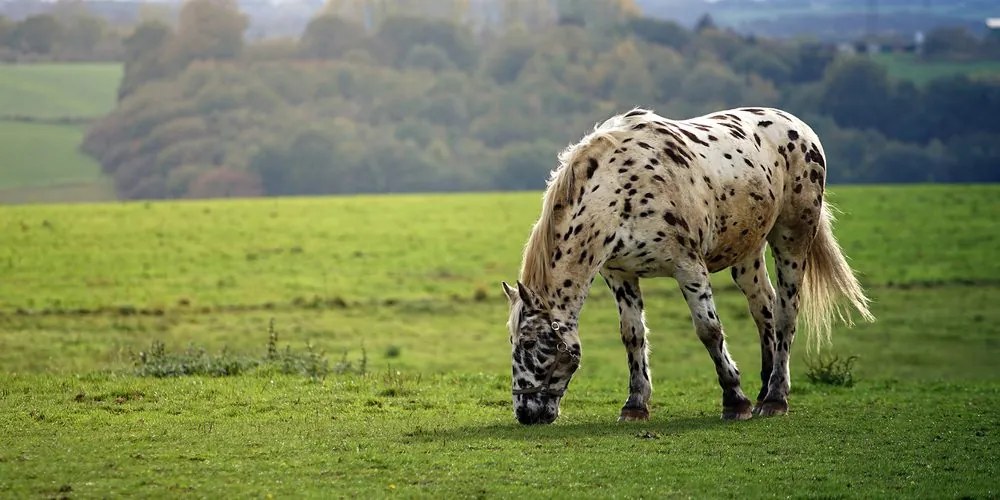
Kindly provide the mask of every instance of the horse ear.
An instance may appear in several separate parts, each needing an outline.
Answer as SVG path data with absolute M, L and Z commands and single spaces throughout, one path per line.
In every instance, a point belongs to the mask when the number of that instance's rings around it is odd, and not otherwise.
M 507 284 L 506 282 L 502 282 L 502 287 L 505 294 L 511 304 L 516 300 L 518 296 L 518 292 Z
M 517 284 L 518 288 L 518 295 L 527 308 L 538 310 L 539 308 L 539 302 L 535 293 L 518 280 Z

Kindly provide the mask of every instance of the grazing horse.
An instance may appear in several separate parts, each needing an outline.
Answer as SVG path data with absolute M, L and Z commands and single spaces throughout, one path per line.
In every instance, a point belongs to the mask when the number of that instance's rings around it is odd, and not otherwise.
M 508 324 L 512 346 L 514 416 L 523 424 L 550 423 L 558 416 L 560 401 L 581 361 L 578 316 L 593 279 L 600 273 L 618 303 L 621 339 L 626 349 L 630 374 L 629 395 L 621 411 L 621 420 L 648 420 L 651 390 L 647 336 L 639 278 L 670 276 L 676 280 L 689 308 L 696 332 L 714 363 L 722 393 L 722 418 L 736 420 L 785 414 L 790 385 L 789 356 L 800 309 L 817 342 L 828 341 L 834 317 L 850 323 L 848 304 L 871 322 L 867 299 L 832 233 L 832 207 L 824 199 L 826 161 L 820 141 L 810 127 L 792 115 L 776 109 L 740 108 L 682 121 L 669 120 L 641 108 L 611 118 L 559 155 L 560 166 L 551 173 L 540 215 L 525 246 L 521 274 L 516 287 L 502 284 L 511 306 Z M 740 373 L 728 352 L 708 274 L 728 268 L 746 299 L 760 335 L 762 384 L 753 406 L 740 387 Z M 764 260 L 766 245 L 772 247 L 778 290 L 773 289 Z

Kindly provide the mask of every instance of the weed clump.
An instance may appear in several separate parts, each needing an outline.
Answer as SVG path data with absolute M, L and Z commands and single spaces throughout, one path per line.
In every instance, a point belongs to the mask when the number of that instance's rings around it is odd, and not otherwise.
M 331 369 L 325 353 L 316 350 L 312 343 L 307 343 L 304 351 L 294 350 L 289 346 L 279 350 L 278 343 L 278 335 L 272 319 L 269 325 L 266 352 L 263 357 L 235 354 L 224 348 L 217 354 L 210 354 L 205 348 L 191 345 L 182 352 L 169 352 L 162 341 L 154 340 L 149 349 L 133 355 L 136 366 L 135 374 L 144 377 L 213 376 L 235 376 L 252 372 L 271 372 L 304 376 L 314 381 L 322 380 L 330 373 L 340 374 L 349 373 L 364 374 L 367 368 L 367 356 L 363 349 L 361 361 L 357 363 L 349 361 L 345 352 L 341 361 Z
M 845 387 L 851 387 L 854 385 L 853 370 L 854 364 L 859 356 L 853 355 L 843 359 L 836 355 L 831 357 L 819 355 L 821 356 L 807 358 L 806 363 L 808 369 L 806 376 L 810 382 L 820 385 L 825 385 Z

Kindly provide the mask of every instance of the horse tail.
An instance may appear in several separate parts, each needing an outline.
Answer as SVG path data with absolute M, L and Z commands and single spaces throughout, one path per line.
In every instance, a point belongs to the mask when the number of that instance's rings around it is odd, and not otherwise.
M 806 328 L 813 333 L 813 345 L 818 348 L 830 341 L 833 320 L 838 319 L 848 325 L 854 325 L 848 306 L 853 307 L 865 321 L 871 322 L 875 320 L 868 307 L 870 300 L 865 294 L 832 231 L 832 226 L 835 219 L 832 211 L 834 207 L 824 200 L 821 210 L 818 230 L 807 256 L 802 287 L 802 313 Z

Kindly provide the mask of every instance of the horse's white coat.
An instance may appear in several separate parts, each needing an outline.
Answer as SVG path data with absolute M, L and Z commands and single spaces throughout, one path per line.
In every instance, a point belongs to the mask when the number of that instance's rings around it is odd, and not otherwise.
M 723 392 L 724 418 L 750 418 L 750 404 L 740 388 L 739 371 L 727 352 L 721 323 L 716 313 L 708 274 L 728 267 L 747 298 L 762 340 L 762 386 L 755 411 L 773 415 L 785 412 L 789 385 L 788 354 L 794 336 L 800 296 L 807 323 L 820 339 L 828 335 L 831 317 L 843 313 L 836 299 L 843 298 L 869 320 L 866 298 L 832 236 L 830 210 L 823 199 L 827 163 L 819 140 L 808 126 L 791 115 L 776 109 L 742 108 L 677 122 L 640 109 L 609 119 L 559 156 L 561 166 L 552 172 L 539 218 L 526 245 L 518 293 L 505 286 L 512 307 L 510 320 L 515 388 L 530 387 L 557 362 L 551 351 L 553 342 L 566 340 L 579 352 L 578 315 L 592 280 L 600 272 L 615 295 L 621 318 L 621 335 L 630 361 L 630 396 L 623 409 L 623 418 L 645 418 L 651 390 L 640 278 L 669 276 L 677 279 L 691 311 L 696 330 L 714 362 Z M 558 413 L 558 401 L 514 396 L 515 410 L 522 422 L 551 421 Z M 768 243 L 774 252 L 778 281 L 777 295 L 772 287 L 762 260 Z M 567 326 L 556 335 L 547 327 L 553 322 Z M 567 386 L 575 367 L 556 380 Z

